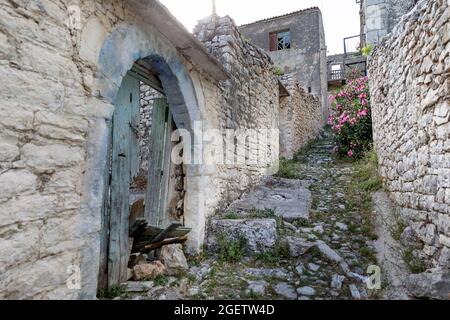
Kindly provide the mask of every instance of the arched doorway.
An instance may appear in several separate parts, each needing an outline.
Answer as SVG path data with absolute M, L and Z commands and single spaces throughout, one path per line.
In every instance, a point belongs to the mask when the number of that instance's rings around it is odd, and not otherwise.
M 167 143 L 168 132 L 177 128 L 191 131 L 194 121 L 199 120 L 200 115 L 197 99 L 197 94 L 184 61 L 179 55 L 178 50 L 165 39 L 156 37 L 152 26 L 123 25 L 116 28 L 106 39 L 100 53 L 98 79 L 99 95 L 114 106 L 114 113 L 103 135 L 111 138 L 103 138 L 98 148 L 100 155 L 93 154 L 91 162 L 97 165 L 90 171 L 96 174 L 104 156 L 103 185 L 87 182 L 87 187 L 91 190 L 103 190 L 101 211 L 102 215 L 98 287 L 102 288 L 126 281 L 126 268 L 131 248 L 128 236 L 130 224 L 139 216 L 129 216 L 135 208 L 136 196 L 133 186 L 137 185 L 136 174 L 140 172 L 139 143 L 133 136 L 138 129 L 140 116 L 137 103 L 142 92 L 135 92 L 142 86 L 147 86 L 150 79 L 152 89 L 162 93 L 154 103 L 161 112 L 152 115 L 152 123 L 162 124 L 159 128 L 159 139 L 148 140 L 151 150 L 161 150 L 160 155 L 164 154 L 166 159 L 171 147 Z M 175 199 L 170 191 L 175 188 L 169 174 L 177 169 L 166 165 L 169 163 L 160 156 L 160 167 L 149 165 L 144 185 L 148 187 L 150 182 L 156 179 L 156 171 L 160 173 L 158 178 L 160 189 L 156 192 L 147 187 L 144 193 L 145 214 L 150 226 L 154 225 L 164 228 L 174 222 L 167 209 L 172 207 Z M 86 259 L 87 263 L 81 269 L 94 272 L 95 265 L 89 265 L 90 259 Z M 93 199 L 85 199 L 91 208 L 96 200 L 99 206 L 100 196 Z M 198 184 L 198 179 L 193 180 L 188 177 L 185 181 L 191 186 Z M 185 166 L 183 174 L 188 176 L 193 167 Z M 120 137 L 114 147 L 114 131 Z M 158 212 L 163 214 L 149 215 L 146 208 L 152 208 L 151 213 Z M 87 282 L 95 280 L 91 275 L 82 279 Z M 87 246 L 85 250 L 86 257 L 92 254 Z M 154 179 L 150 178 L 150 168 L 154 169 Z M 191 192 L 185 195 L 185 199 L 196 195 Z M 151 198 L 147 193 L 159 196 Z M 159 149 L 152 146 L 158 142 Z M 160 121 L 153 119 L 159 115 Z M 185 213 L 193 210 L 185 209 Z M 183 224 L 183 219 L 177 219 Z M 138 174 L 138 178 L 144 177 Z
M 119 284 L 129 279 L 130 255 L 135 256 L 160 244 L 167 238 L 181 240 L 191 230 L 184 227 L 184 166 L 172 164 L 171 154 L 174 143 L 171 139 L 173 131 L 177 129 L 169 97 L 172 105 L 180 107 L 184 102 L 177 80 L 163 58 L 159 56 L 151 56 L 136 61 L 124 77 L 114 101 L 114 114 L 108 125 L 110 132 L 103 198 L 101 244 L 99 276 L 99 287 L 104 288 Z

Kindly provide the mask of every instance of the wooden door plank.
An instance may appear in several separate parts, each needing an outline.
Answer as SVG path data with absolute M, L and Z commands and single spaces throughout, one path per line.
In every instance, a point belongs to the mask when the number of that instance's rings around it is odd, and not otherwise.
M 132 96 L 140 94 L 136 86 L 136 79 L 126 75 L 123 80 L 115 102 L 115 109 L 113 119 L 113 133 L 111 175 L 111 202 L 110 225 L 110 234 L 108 264 L 108 286 L 117 285 L 127 280 L 127 267 L 129 256 L 129 241 L 128 237 L 129 229 L 129 211 L 130 185 L 132 169 L 131 168 L 133 157 L 131 153 L 130 143 L 132 138 L 133 133 L 130 124 L 132 110 Z
M 164 153 L 163 153 L 165 142 L 165 116 L 168 105 L 165 98 L 154 99 L 153 112 L 153 116 L 150 140 L 150 145 L 148 167 L 148 181 L 146 197 L 146 206 L 144 215 L 148 221 L 150 225 L 160 227 L 162 219 L 161 192 L 162 173 Z
M 130 99 L 130 105 L 131 109 L 129 114 L 130 114 L 130 152 L 130 166 L 131 172 L 130 174 L 132 179 L 137 176 L 139 169 L 139 131 L 140 109 L 140 81 L 134 77 L 130 77 L 129 81 Z
M 161 207 L 160 225 L 163 226 L 169 225 L 171 223 L 170 219 L 169 206 L 168 207 L 169 201 L 169 187 L 170 179 L 172 168 L 171 155 L 172 147 L 171 136 L 173 129 L 173 123 L 172 116 L 169 110 L 166 111 L 166 115 L 165 142 L 163 160 L 163 173 L 161 187 Z
M 181 224 L 177 223 L 172 223 L 170 226 L 165 229 L 153 239 L 152 238 L 152 242 L 158 242 L 162 241 L 166 238 L 169 233 L 174 231 L 179 227 L 181 227 Z
M 100 246 L 100 253 L 99 274 L 98 287 L 103 289 L 108 287 L 108 258 L 109 236 L 110 214 L 110 171 L 111 167 L 112 127 L 112 121 L 107 121 L 108 135 L 106 161 L 103 179 L 104 183 L 103 202 L 101 216 Z

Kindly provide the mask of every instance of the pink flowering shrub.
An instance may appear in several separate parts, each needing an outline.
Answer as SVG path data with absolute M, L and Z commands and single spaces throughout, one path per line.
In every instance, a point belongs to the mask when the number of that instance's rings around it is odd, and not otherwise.
M 347 84 L 338 92 L 334 95 L 330 95 L 331 107 L 331 111 L 328 122 L 332 129 L 335 140 L 337 144 L 333 151 L 341 156 L 353 158 L 359 158 L 370 148 L 372 141 L 372 128 L 370 104 L 370 99 L 367 76 L 366 77 L 350 78 Z

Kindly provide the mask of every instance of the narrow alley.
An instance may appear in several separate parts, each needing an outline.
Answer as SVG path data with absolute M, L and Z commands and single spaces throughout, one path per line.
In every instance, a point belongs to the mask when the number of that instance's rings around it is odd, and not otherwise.
M 373 242 L 376 238 L 371 217 L 371 193 L 360 189 L 358 174 L 371 174 L 359 168 L 357 164 L 336 159 L 332 154 L 333 145 L 328 133 L 299 152 L 292 161 L 282 160 L 279 177 L 267 178 L 263 187 L 258 186 L 231 205 L 222 215 L 211 221 L 214 229 L 208 240 L 208 248 L 202 256 L 189 260 L 189 271 L 180 273 L 176 276 L 161 276 L 152 281 L 128 282 L 125 297 L 136 299 L 292 299 L 355 299 L 376 298 L 378 293 L 367 291 L 365 274 L 368 266 L 376 264 Z M 296 187 L 304 192 L 294 193 L 301 201 L 300 205 L 290 209 L 302 211 L 305 206 L 310 207 L 307 215 L 299 213 L 299 217 L 281 215 L 277 210 Z M 266 208 L 260 209 L 261 201 L 256 195 L 262 187 L 266 190 L 265 197 L 272 201 L 263 201 Z M 379 187 L 377 176 L 363 181 L 373 181 L 372 186 L 364 185 L 366 191 Z M 279 192 L 282 187 L 289 189 L 287 193 Z

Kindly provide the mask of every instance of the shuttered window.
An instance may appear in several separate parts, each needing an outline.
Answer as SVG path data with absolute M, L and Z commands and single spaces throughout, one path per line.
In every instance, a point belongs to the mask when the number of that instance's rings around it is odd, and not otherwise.
M 278 46 L 277 33 L 271 33 L 270 36 L 270 51 L 274 51 L 278 50 L 277 48 Z
M 270 33 L 269 35 L 270 51 L 275 51 L 279 50 L 290 49 L 291 47 L 291 34 L 289 30 L 285 31 L 282 31 Z

